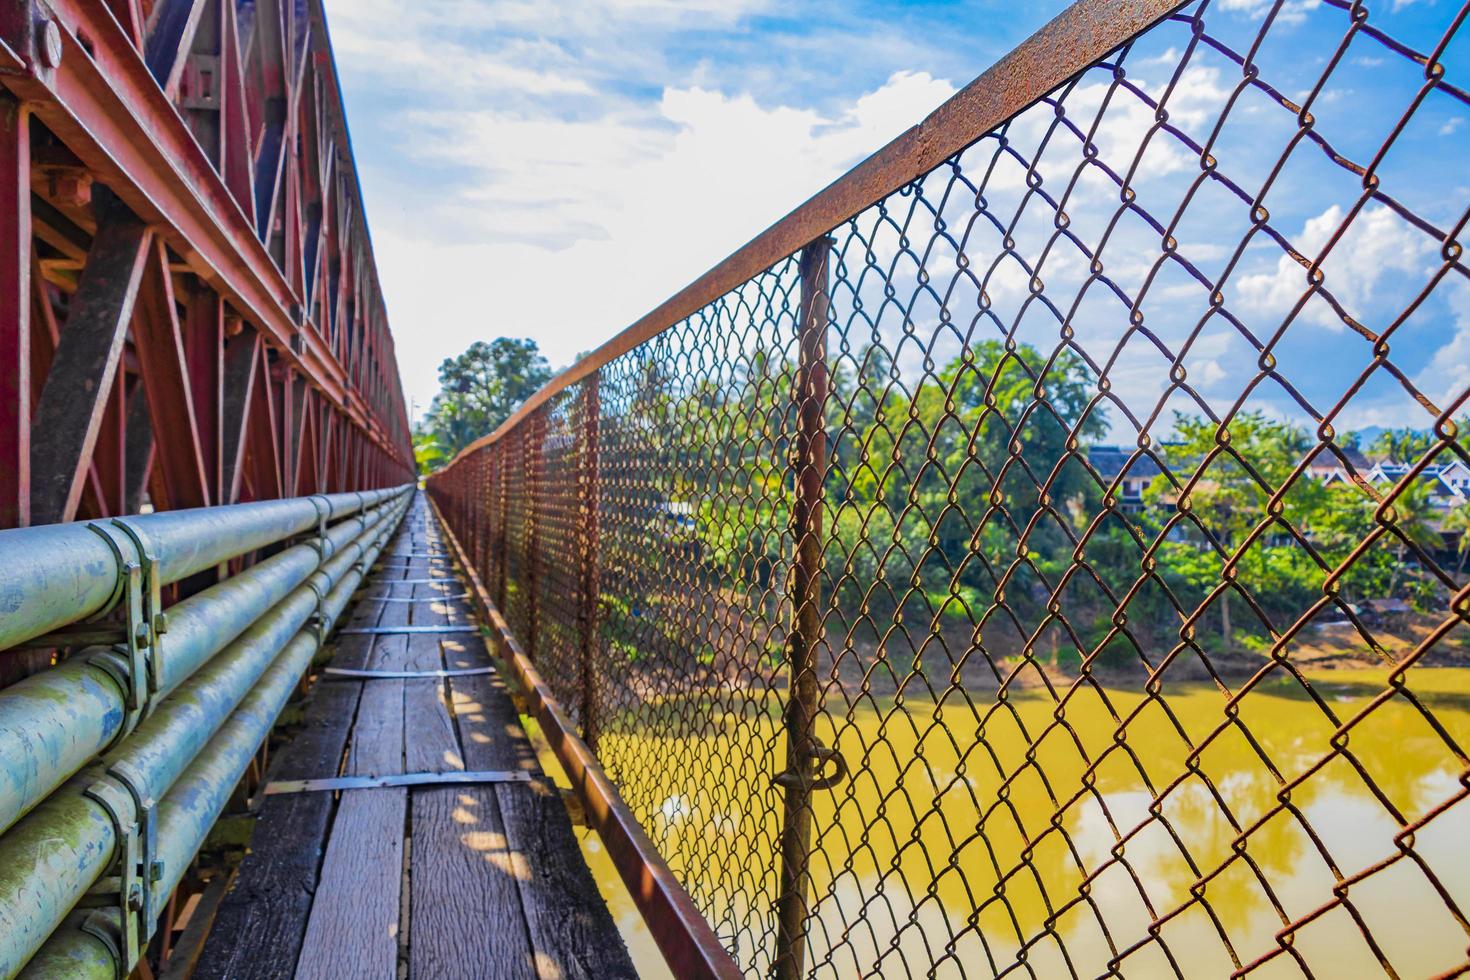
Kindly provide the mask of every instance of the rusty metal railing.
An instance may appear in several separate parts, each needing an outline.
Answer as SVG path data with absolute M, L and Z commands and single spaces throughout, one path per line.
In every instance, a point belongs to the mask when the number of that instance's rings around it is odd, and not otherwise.
M 1470 825 L 1470 649 L 1467 269 L 1463 262 L 1466 7 L 1262 2 L 1077 4 L 926 120 L 556 380 L 429 482 L 503 640 L 620 862 L 667 952 L 689 975 L 729 969 L 780 976 L 1455 975 L 1468 970 L 1470 875 L 1462 845 Z

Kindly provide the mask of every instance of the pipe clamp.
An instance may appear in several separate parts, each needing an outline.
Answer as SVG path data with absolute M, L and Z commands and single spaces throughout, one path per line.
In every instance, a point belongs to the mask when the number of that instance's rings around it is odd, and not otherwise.
M 101 807 L 114 827 L 116 855 L 111 873 L 105 874 L 80 903 L 82 907 L 93 909 L 82 922 L 81 929 L 100 940 L 113 953 L 117 978 L 124 980 L 140 958 L 156 927 L 159 897 L 154 886 L 163 876 L 162 864 L 156 859 L 157 835 L 155 802 L 145 792 L 139 775 L 123 763 L 117 763 L 82 792 Z M 134 819 L 123 816 L 130 810 Z

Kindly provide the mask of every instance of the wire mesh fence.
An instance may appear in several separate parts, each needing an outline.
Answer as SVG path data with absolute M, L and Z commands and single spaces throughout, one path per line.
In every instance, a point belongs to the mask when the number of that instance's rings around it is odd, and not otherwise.
M 1466 8 L 1324 2 L 1187 3 L 917 180 L 873 202 L 813 243 L 557 391 L 431 481 L 508 622 L 648 834 L 743 970 L 784 976 L 1455 975 L 1470 970 L 1470 865 L 1463 846 L 1470 828 L 1470 590 L 1466 574 L 1470 489 L 1470 288 L 1460 242 L 1470 204 L 1464 158 Z

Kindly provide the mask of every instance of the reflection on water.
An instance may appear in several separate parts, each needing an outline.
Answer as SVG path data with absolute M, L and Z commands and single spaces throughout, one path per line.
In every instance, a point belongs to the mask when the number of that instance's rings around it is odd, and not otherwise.
M 1128 690 L 1079 690 L 1060 712 L 1046 694 L 1014 693 L 1003 703 L 909 703 L 858 709 L 830 721 L 824 740 L 839 745 L 853 774 L 847 783 L 815 799 L 814 921 L 809 962 L 824 976 L 932 975 L 982 977 L 1013 969 L 1038 977 L 1104 975 L 1115 957 L 1124 976 L 1224 976 L 1276 949 L 1254 976 L 1383 976 L 1380 955 L 1401 977 L 1435 975 L 1466 962 L 1467 933 L 1450 908 L 1470 909 L 1470 800 L 1446 808 L 1404 843 L 1438 882 L 1405 857 L 1358 880 L 1353 877 L 1401 852 L 1394 839 L 1400 828 L 1465 793 L 1466 764 L 1451 745 L 1470 746 L 1470 670 L 1418 668 L 1410 680 L 1435 722 L 1400 696 L 1381 704 L 1350 734 L 1345 753 L 1330 752 L 1333 722 L 1293 681 L 1258 689 L 1241 700 L 1238 721 L 1190 761 L 1190 751 L 1225 719 L 1223 695 L 1206 685 L 1171 687 L 1164 702 Z M 769 964 L 780 801 L 768 783 L 784 752 L 774 712 L 726 719 L 729 735 L 701 740 L 657 739 L 608 729 L 599 750 L 654 839 L 723 937 L 740 947 L 742 963 Z M 1343 671 L 1312 677 L 1314 687 L 1341 723 L 1383 691 L 1382 675 Z M 1278 943 L 1278 932 L 1332 900 L 1334 885 L 1345 879 L 1347 897 Z M 1281 786 L 1308 776 L 1282 799 Z

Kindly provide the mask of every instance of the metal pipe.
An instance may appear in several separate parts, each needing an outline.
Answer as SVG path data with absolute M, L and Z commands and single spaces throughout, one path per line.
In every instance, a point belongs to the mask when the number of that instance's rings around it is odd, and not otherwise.
M 163 876 L 154 886 L 164 895 L 172 892 L 223 810 L 261 742 L 267 736 L 316 652 L 318 640 L 311 631 L 300 632 L 289 642 L 223 726 L 191 762 L 158 806 L 158 856 L 163 862 Z M 29 980 L 40 978 L 91 978 L 111 980 L 134 965 L 117 963 L 112 948 L 92 929 L 83 929 L 82 916 L 69 916 L 25 967 L 21 976 Z M 353 568 L 326 598 L 328 614 L 334 621 L 349 601 L 361 575 Z M 112 909 L 102 911 L 112 929 L 118 929 L 117 914 Z
M 56 668 L 36 674 L 0 691 L 0 832 L 7 828 L 91 758 L 111 745 L 126 727 L 126 692 L 115 675 L 116 665 L 103 666 L 104 650 L 77 655 Z M 289 549 L 170 608 L 167 641 L 160 644 L 158 697 L 163 697 L 317 571 L 323 553 L 330 555 L 358 537 L 366 524 L 380 523 L 392 508 L 390 503 L 331 527 L 320 552 L 315 541 Z
M 113 753 L 75 776 L 0 839 L 0 976 L 13 977 L 114 860 L 117 839 L 111 819 L 87 790 L 120 762 L 135 776 L 144 795 L 158 798 L 234 706 L 229 694 L 244 695 L 254 683 L 249 667 L 266 668 L 282 647 L 302 638 L 309 638 L 308 662 L 319 641 L 315 628 L 298 629 L 293 637 L 277 620 L 298 620 L 315 609 L 317 589 L 325 593 L 322 609 L 329 622 L 335 619 L 355 591 L 363 569 L 379 553 L 407 507 L 407 500 L 398 500 L 384 518 L 369 526 L 360 538 L 348 544 L 289 599 L 227 649 L 210 667 L 189 681 Z M 138 815 L 125 800 L 117 816 L 123 824 L 136 823 Z M 206 689 L 215 684 L 230 683 L 231 692 L 217 694 Z M 310 596 L 310 610 L 300 599 Z
M 69 523 L 0 531 L 0 650 L 106 611 L 122 592 L 125 575 L 110 544 L 87 523 Z M 318 526 L 324 503 L 328 519 L 340 518 L 377 505 L 408 488 L 398 488 L 166 512 L 119 519 L 144 536 L 154 550 L 162 585 L 176 582 L 238 556 Z
M 367 550 L 354 539 L 342 544 L 338 554 L 313 576 L 318 582 L 297 588 L 232 643 L 227 653 L 216 658 L 162 705 L 116 750 L 104 759 L 109 766 L 121 761 L 147 778 L 148 795 L 157 798 L 170 786 L 228 715 L 234 710 L 278 654 L 310 621 L 318 606 L 317 589 L 330 595 Z M 372 542 L 385 535 L 390 513 L 360 530 Z

